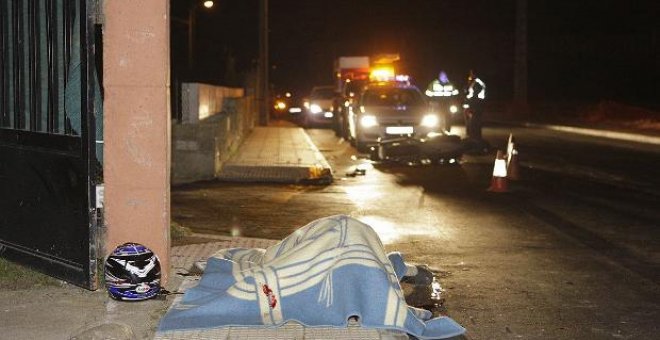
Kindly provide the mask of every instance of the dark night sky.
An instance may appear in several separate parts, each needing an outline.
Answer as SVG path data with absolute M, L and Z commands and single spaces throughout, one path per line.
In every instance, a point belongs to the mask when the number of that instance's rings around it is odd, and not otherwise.
M 276 90 L 306 91 L 314 85 L 332 83 L 332 60 L 341 55 L 370 55 L 381 53 L 398 52 L 402 58 L 400 69 L 412 76 L 418 86 L 423 87 L 442 69 L 447 71 L 451 79 L 460 84 L 468 69 L 474 68 L 489 86 L 490 94 L 494 99 L 510 99 L 512 95 L 516 0 L 510 0 L 270 0 L 270 60 L 273 65 L 270 76 Z M 651 0 L 637 1 L 572 1 L 528 0 L 528 39 L 529 93 L 531 99 L 592 101 L 602 99 L 612 99 L 656 107 L 659 101 L 660 56 L 658 52 L 658 24 L 660 2 Z M 198 12 L 197 79 L 226 84 L 226 55 L 235 56 L 237 72 L 246 72 L 255 65 L 258 43 L 258 0 L 219 0 L 211 12 Z M 186 48 L 186 27 L 174 24 L 172 28 L 172 61 L 175 68 L 185 66 Z M 172 15 L 185 17 L 185 8 L 186 0 L 172 0 Z

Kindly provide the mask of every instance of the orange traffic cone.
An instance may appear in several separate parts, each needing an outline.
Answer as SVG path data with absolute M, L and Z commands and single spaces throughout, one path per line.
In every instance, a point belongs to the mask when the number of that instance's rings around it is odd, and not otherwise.
M 519 180 L 520 178 L 519 166 L 518 157 L 518 150 L 513 147 L 512 148 L 511 154 L 509 157 L 509 162 L 507 168 L 507 174 L 509 179 L 515 180 Z
M 495 192 L 508 192 L 508 188 L 507 171 L 506 161 L 501 150 L 498 150 L 496 158 L 494 164 L 493 174 L 491 182 L 491 186 L 489 187 L 488 191 Z

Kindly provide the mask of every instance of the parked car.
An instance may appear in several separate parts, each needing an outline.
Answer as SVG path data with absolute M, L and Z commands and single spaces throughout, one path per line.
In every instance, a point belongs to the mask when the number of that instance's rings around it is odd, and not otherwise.
M 377 145 L 379 141 L 395 138 L 406 137 L 420 138 L 426 136 L 431 132 L 442 132 L 441 117 L 437 112 L 432 112 L 428 101 L 416 86 L 406 83 L 386 82 L 373 84 L 366 87 L 356 104 L 349 106 L 349 131 L 351 141 L 359 151 L 368 151 L 371 146 Z
M 322 125 L 327 126 L 332 126 L 334 119 L 334 107 L 333 109 L 334 100 L 336 96 L 335 87 L 331 85 L 325 86 L 314 86 L 304 105 L 305 107 L 304 116 L 301 124 L 306 127 Z
M 307 99 L 293 95 L 289 99 L 287 109 L 288 115 L 287 117 L 291 120 L 300 123 L 303 121 L 303 118 L 306 114 L 306 110 L 305 103 Z

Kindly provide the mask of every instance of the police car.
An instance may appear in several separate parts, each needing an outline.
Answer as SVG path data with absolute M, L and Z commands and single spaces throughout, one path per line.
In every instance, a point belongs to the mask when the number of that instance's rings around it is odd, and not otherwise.
M 356 103 L 349 108 L 348 118 L 350 138 L 358 150 L 364 152 L 384 140 L 404 137 L 419 138 L 425 137 L 430 133 L 441 133 L 441 117 L 436 113 L 432 112 L 426 98 L 417 87 L 405 81 L 376 82 L 367 86 Z

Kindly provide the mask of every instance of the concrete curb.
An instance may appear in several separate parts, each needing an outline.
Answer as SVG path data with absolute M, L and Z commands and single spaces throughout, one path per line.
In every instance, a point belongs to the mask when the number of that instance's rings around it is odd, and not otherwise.
M 325 167 L 321 165 L 295 166 L 273 166 L 263 165 L 259 166 L 251 165 L 237 165 L 233 164 L 224 166 L 222 173 L 217 178 L 224 181 L 247 182 L 262 182 L 285 183 L 291 183 L 295 184 L 302 183 L 331 183 L 333 179 L 332 171 L 329 167 Z
M 224 166 L 222 173 L 217 178 L 221 180 L 243 182 L 265 182 L 288 183 L 297 183 L 311 177 L 309 173 L 313 173 L 314 168 L 307 166 L 279 166 L 257 165 L 243 165 L 232 164 Z
M 310 149 L 313 150 L 314 156 L 317 159 L 314 165 L 308 167 L 308 177 L 302 180 L 302 182 L 313 183 L 331 183 L 333 179 L 333 175 L 331 167 L 328 162 L 320 151 L 313 142 L 307 133 L 303 129 L 304 137 L 308 144 Z
M 225 163 L 217 178 L 225 181 L 248 182 L 299 183 L 330 183 L 333 179 L 332 169 L 325 158 L 302 128 L 263 127 L 253 131 L 252 136 L 240 147 L 236 157 Z

